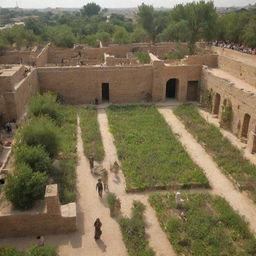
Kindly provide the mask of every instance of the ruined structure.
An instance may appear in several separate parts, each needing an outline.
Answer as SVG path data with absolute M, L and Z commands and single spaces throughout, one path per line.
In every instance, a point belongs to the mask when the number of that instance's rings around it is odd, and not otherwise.
M 202 105 L 208 106 L 214 115 L 219 118 L 222 126 L 237 135 L 247 146 L 249 152 L 256 152 L 256 122 L 254 110 L 256 99 L 256 71 L 255 61 L 256 57 L 226 49 L 214 47 L 206 50 L 212 54 L 188 56 L 181 60 L 169 61 L 161 60 L 162 56 L 172 51 L 176 47 L 176 43 L 161 43 L 154 45 L 144 43 L 142 44 L 111 45 L 107 47 L 91 48 L 78 45 L 71 49 L 63 49 L 54 47 L 49 44 L 43 48 L 29 52 L 7 52 L 4 56 L 0 56 L 0 64 L 4 64 L 0 72 L 0 110 L 4 120 L 19 119 L 25 111 L 26 104 L 30 97 L 37 92 L 52 91 L 59 93 L 67 104 L 86 104 L 98 102 L 121 103 L 157 102 L 172 98 L 181 102 L 200 101 Z M 141 65 L 135 55 L 137 51 L 149 52 L 151 60 L 149 64 Z M 181 46 L 186 49 L 186 43 Z

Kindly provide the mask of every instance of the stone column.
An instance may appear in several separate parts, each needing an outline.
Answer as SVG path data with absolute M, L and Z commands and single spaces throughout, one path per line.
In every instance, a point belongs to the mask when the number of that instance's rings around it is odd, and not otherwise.
M 52 215 L 61 215 L 60 205 L 58 193 L 58 188 L 57 184 L 53 184 L 51 185 L 47 185 L 46 188 L 45 197 L 45 201 L 47 209 L 47 214 Z

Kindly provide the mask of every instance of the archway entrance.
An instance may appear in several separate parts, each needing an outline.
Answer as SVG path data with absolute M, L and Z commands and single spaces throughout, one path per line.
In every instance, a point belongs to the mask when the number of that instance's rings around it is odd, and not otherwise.
M 102 83 L 102 101 L 109 101 L 109 83 Z
M 250 116 L 249 114 L 245 114 L 243 122 L 242 130 L 242 134 L 240 135 L 244 138 L 247 138 L 248 137 L 248 133 L 250 120 Z
M 221 99 L 220 94 L 216 93 L 215 98 L 214 105 L 213 114 L 214 114 L 218 115 L 219 113 L 220 105 L 220 101 Z
M 175 98 L 176 96 L 176 92 L 178 84 L 178 80 L 176 79 L 171 79 L 167 81 L 166 88 L 166 98 Z

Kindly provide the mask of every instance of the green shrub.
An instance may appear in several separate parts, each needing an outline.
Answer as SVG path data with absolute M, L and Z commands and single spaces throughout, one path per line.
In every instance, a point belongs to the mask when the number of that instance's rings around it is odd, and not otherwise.
M 32 208 L 36 200 L 43 198 L 45 192 L 45 188 L 47 183 L 47 175 L 43 173 L 37 172 L 33 172 L 30 167 L 29 167 L 24 164 L 20 164 L 20 165 L 14 174 L 8 175 L 6 184 L 5 189 L 5 194 L 7 199 L 12 202 L 15 207 L 19 209 L 27 209 Z
M 119 199 L 117 197 L 114 193 L 110 192 L 108 194 L 107 192 L 106 199 L 107 203 L 109 207 L 110 208 L 114 208 L 115 205 L 117 200 Z
M 48 156 L 53 157 L 57 155 L 60 147 L 60 137 L 59 134 L 58 136 L 59 130 L 50 119 L 42 116 L 43 117 L 39 117 L 31 119 L 27 125 L 25 125 L 21 131 L 21 138 L 23 143 L 25 143 L 30 146 L 39 146 L 39 145 L 43 146 L 46 151 L 50 155 Z
M 21 252 L 13 248 L 5 248 L 1 249 L 0 247 L 0 256 L 57 256 L 58 254 L 57 250 L 55 247 L 51 246 L 46 246 L 42 247 L 33 247 L 29 248 L 27 253 L 25 252 Z
M 149 64 L 151 60 L 149 54 L 146 52 L 136 52 L 135 56 L 136 56 L 141 64 Z
M 30 99 L 28 110 L 29 116 L 29 117 L 45 115 L 49 117 L 59 125 L 63 122 L 63 116 L 61 111 L 61 107 L 57 102 L 57 95 L 49 92 L 42 95 L 38 94 Z
M 55 247 L 51 246 L 45 246 L 43 247 L 31 247 L 28 251 L 28 256 L 56 256 L 58 255 L 57 250 Z
M 23 252 L 19 252 L 19 251 L 13 248 L 5 248 L 1 249 L 0 247 L 0 256 L 27 256 L 27 254 Z
M 23 163 L 29 166 L 34 172 L 38 171 L 39 172 L 48 172 L 51 168 L 51 160 L 49 156 L 42 146 L 41 145 L 37 146 L 30 146 L 22 144 L 16 146 L 14 151 L 15 161 L 17 165 L 21 163 Z
M 81 127 L 84 150 L 85 155 L 88 157 L 93 154 L 95 160 L 98 161 L 102 161 L 104 157 L 104 153 L 105 154 L 102 142 L 101 134 L 99 129 L 99 125 L 97 119 L 97 110 L 91 107 L 87 107 L 86 109 L 81 109 L 79 113 L 80 117 L 80 127 Z
M 133 204 L 132 212 L 132 216 L 130 219 L 125 217 L 121 217 L 119 221 L 123 237 L 123 240 L 130 256 L 153 256 L 156 254 L 155 253 L 149 246 L 148 240 L 145 231 L 144 213 L 145 207 L 142 203 L 138 201 L 134 201 Z

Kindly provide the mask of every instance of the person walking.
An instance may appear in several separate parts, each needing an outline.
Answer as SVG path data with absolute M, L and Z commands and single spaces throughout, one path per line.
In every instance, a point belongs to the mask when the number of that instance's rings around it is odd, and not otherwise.
M 44 236 L 37 236 L 37 241 L 38 239 L 37 243 L 37 247 L 43 247 L 45 245 L 45 241 Z
M 103 183 L 104 191 L 108 190 L 108 172 L 105 168 L 102 172 L 102 179 Z
M 98 179 L 98 183 L 96 185 L 96 190 L 98 190 L 98 193 L 101 198 L 102 198 L 103 189 L 103 185 L 101 179 Z
M 94 159 L 93 155 L 89 155 L 89 161 L 91 172 L 94 167 Z
M 99 218 L 98 217 L 94 223 L 95 231 L 94 239 L 96 240 L 100 239 L 101 235 L 102 235 L 102 231 L 101 230 L 102 224 Z

